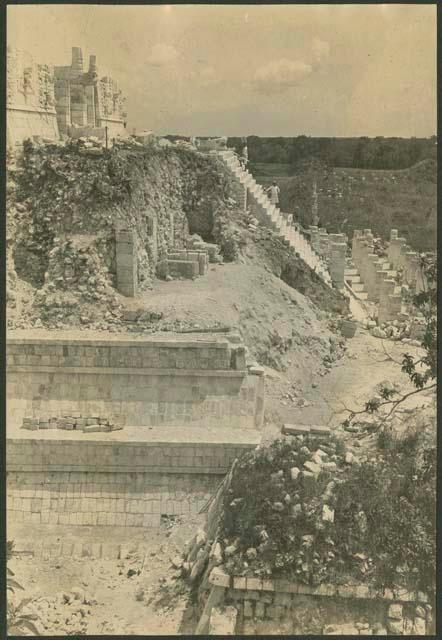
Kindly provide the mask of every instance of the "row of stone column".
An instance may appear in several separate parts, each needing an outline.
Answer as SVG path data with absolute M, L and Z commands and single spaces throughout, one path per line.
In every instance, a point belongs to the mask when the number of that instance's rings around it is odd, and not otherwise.
M 336 287 L 340 289 L 344 288 L 344 277 L 346 265 L 347 237 L 344 233 L 329 234 L 326 229 L 311 225 L 310 228 L 310 234 L 311 244 L 315 252 L 327 262 L 332 282 Z

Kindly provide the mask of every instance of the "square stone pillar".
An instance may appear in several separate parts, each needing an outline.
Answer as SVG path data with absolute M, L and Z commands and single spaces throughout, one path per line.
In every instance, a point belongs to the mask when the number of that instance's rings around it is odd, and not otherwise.
M 396 237 L 397 238 L 391 238 L 387 253 L 389 261 L 393 268 L 395 269 L 399 268 L 401 251 L 402 248 L 405 244 L 405 239 Z
M 312 225 L 308 228 L 310 228 L 310 237 L 311 243 L 313 250 L 317 253 L 319 253 L 319 230 L 317 226 L 313 225 Z
M 373 253 L 368 253 L 366 257 L 366 266 L 364 282 L 365 288 L 368 295 L 368 299 L 373 300 L 375 299 L 376 283 L 376 272 L 378 264 L 378 256 Z
M 332 282 L 338 289 L 343 289 L 345 285 L 345 280 L 344 275 L 346 264 L 346 256 L 347 244 L 344 242 L 333 242 L 331 245 L 331 249 L 329 269 Z
M 116 254 L 117 288 L 120 293 L 128 297 L 135 297 L 138 292 L 138 276 L 136 246 L 134 232 L 131 230 L 119 228 L 115 230 L 116 248 Z
M 394 295 L 395 293 L 396 284 L 394 280 L 387 279 L 382 282 L 381 286 L 379 306 L 378 319 L 378 325 L 388 321 L 389 321 L 395 318 L 391 317 L 390 302 L 390 296 Z

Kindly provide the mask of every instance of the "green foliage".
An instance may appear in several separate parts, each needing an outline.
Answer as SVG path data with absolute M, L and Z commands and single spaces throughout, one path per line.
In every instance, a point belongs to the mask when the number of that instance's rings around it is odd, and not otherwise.
M 13 635 L 25 635 L 30 631 L 35 636 L 39 636 L 40 632 L 34 623 L 39 620 L 39 616 L 34 613 L 24 613 L 23 611 L 26 606 L 31 603 L 32 598 L 25 598 L 16 603 L 10 596 L 7 602 L 7 624 L 8 634 Z M 7 566 L 7 589 L 11 594 L 15 594 L 17 590 L 25 591 L 24 587 L 15 579 L 11 577 L 15 573 Z M 6 557 L 8 562 L 14 555 L 14 541 L 7 541 Z

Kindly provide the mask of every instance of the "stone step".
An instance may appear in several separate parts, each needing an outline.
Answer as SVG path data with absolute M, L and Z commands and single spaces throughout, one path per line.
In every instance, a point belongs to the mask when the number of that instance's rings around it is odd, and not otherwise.
M 361 282 L 361 277 L 359 274 L 354 276 L 352 275 L 348 276 L 348 275 L 344 273 L 344 278 L 349 282 L 355 283 L 356 284 Z
M 344 273 L 344 275 L 345 277 L 350 276 L 358 276 L 359 274 L 356 268 L 345 268 Z
M 355 283 L 354 280 L 351 284 L 351 287 L 354 292 L 361 292 L 365 291 L 364 284 L 362 283 Z

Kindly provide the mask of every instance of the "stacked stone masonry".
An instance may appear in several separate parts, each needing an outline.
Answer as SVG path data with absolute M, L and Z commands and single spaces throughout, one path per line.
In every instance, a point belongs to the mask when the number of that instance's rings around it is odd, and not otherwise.
M 55 416 L 70 415 L 77 412 L 83 415 L 125 416 L 125 423 L 131 425 L 204 425 L 254 428 L 262 425 L 264 409 L 264 377 L 260 368 L 247 371 L 244 346 L 222 337 L 185 339 L 179 337 L 143 340 L 120 338 L 102 341 L 90 339 L 72 340 L 61 338 L 48 339 L 16 338 L 10 337 L 7 348 L 7 381 L 8 419 L 10 425 L 21 425 L 24 416 L 38 417 L 44 413 Z
M 128 427 L 123 431 L 107 434 L 80 434 L 74 431 L 37 431 L 32 438 L 24 432 L 7 438 L 7 496 L 8 518 L 16 522 L 43 523 L 81 525 L 158 526 L 162 516 L 175 516 L 199 512 L 213 494 L 234 460 L 247 450 L 255 447 L 259 441 L 259 432 L 250 430 L 238 435 L 235 430 L 227 428 L 215 431 L 199 428 L 179 429 L 175 427 L 167 430 L 156 428 L 147 431 L 139 427 Z

